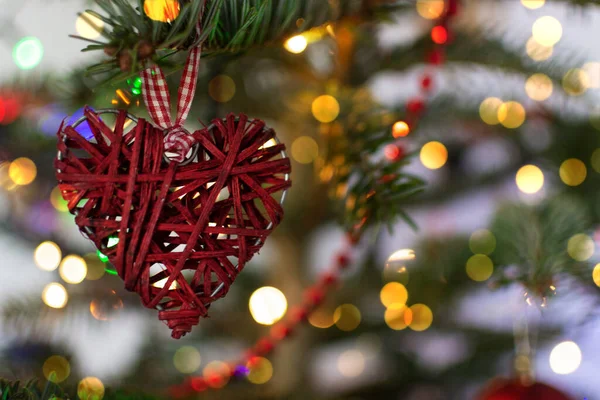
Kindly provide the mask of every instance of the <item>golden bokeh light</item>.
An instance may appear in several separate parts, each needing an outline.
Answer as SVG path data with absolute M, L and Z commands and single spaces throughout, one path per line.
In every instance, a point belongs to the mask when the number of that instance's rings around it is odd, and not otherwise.
M 530 9 L 536 9 L 540 8 L 545 4 L 545 0 L 521 0 L 522 5 L 527 8 Z
M 408 124 L 404 121 L 398 121 L 396 122 L 395 122 L 392 128 L 392 134 L 394 138 L 398 138 L 407 136 L 410 132 L 410 129 Z
M 308 136 L 302 136 L 295 139 L 292 144 L 291 149 L 291 154 L 294 160 L 302 164 L 308 164 L 314 162 L 317 158 L 319 154 L 319 147 L 316 141 L 312 138 Z
M 308 322 L 313 326 L 317 328 L 324 329 L 331 328 L 334 324 L 333 311 L 323 306 L 318 308 L 308 315 Z
M 37 174 L 37 170 L 36 166 L 33 161 L 28 158 L 23 157 L 15 159 L 10 165 L 8 172 L 10 179 L 17 185 L 23 186 L 27 185 L 31 183 L 35 180 Z
M 57 185 L 52 191 L 50 197 L 50 201 L 53 206 L 57 211 L 64 212 L 68 212 L 68 204 L 66 200 L 65 201 L 62 195 L 60 189 Z
M 591 158 L 591 164 L 593 169 L 598 173 L 600 173 L 600 148 L 598 148 L 593 151 Z
M 583 65 L 582 69 L 586 74 L 589 79 L 589 88 L 593 88 L 595 89 L 600 88 L 600 62 L 595 61 L 593 62 L 588 62 Z
M 590 77 L 585 70 L 577 68 L 568 70 L 563 77 L 562 84 L 563 88 L 568 95 L 574 96 L 578 96 L 583 94 L 589 89 L 590 85 Z
M 190 374 L 196 372 L 199 368 L 201 364 L 201 357 L 199 351 L 195 348 L 191 346 L 181 346 L 175 353 L 173 357 L 173 363 L 175 368 L 180 372 L 186 374 Z
M 600 287 L 600 263 L 598 264 L 596 264 L 593 270 L 592 276 L 593 278 L 594 283 L 599 287 Z
M 498 119 L 503 126 L 510 129 L 515 129 L 521 126 L 525 122 L 526 116 L 526 112 L 523 106 L 519 102 L 513 101 L 509 101 L 502 104 L 498 109 Z
M 344 304 L 337 307 L 333 315 L 333 320 L 335 324 L 340 330 L 345 331 L 351 331 L 355 329 L 360 325 L 361 319 L 361 314 L 359 309 L 355 306 L 351 304 Z
M 60 247 L 55 243 L 50 241 L 46 241 L 38 245 L 34 252 L 34 260 L 37 267 L 43 270 L 48 271 L 52 271 L 56 269 L 59 265 L 62 258 L 62 253 Z
M 59 309 L 65 307 L 68 301 L 68 297 L 66 289 L 61 284 L 57 283 L 48 283 L 43 290 L 42 295 L 42 299 L 45 304 L 50 307 Z
M 389 328 L 396 330 L 404 330 L 412 323 L 413 317 L 411 309 L 405 305 L 401 304 L 393 304 L 386 309 L 384 316 L 385 321 Z
M 409 325 L 409 328 L 415 331 L 424 331 L 428 329 L 432 325 L 433 321 L 433 314 L 430 308 L 423 304 L 416 304 L 412 306 L 411 305 L 410 309 L 412 313 L 412 320 Z
M 338 116 L 340 112 L 340 107 L 338 102 L 336 98 L 332 96 L 328 95 L 321 95 L 314 100 L 311 107 L 314 118 L 320 122 L 324 123 L 328 123 L 334 121 Z
M 567 375 L 576 371 L 580 366 L 582 359 L 582 353 L 578 345 L 571 341 L 565 341 L 555 346 L 550 354 L 549 360 L 550 366 L 553 372 L 560 375 Z
M 556 18 L 549 16 L 544 16 L 539 18 L 533 23 L 532 30 L 532 35 L 535 40 L 540 44 L 544 46 L 553 46 L 561 39 L 563 30 L 560 22 Z
M 559 174 L 561 179 L 566 185 L 573 186 L 577 186 L 584 182 L 586 178 L 587 174 L 587 169 L 584 163 L 580 160 L 575 158 L 571 158 L 564 161 L 561 165 L 559 170 Z
M 112 290 L 106 294 L 94 299 L 90 303 L 90 312 L 92 316 L 96 319 L 100 321 L 107 321 L 114 315 L 123 309 L 124 305 L 123 301 L 117 294 L 115 290 Z
M 519 169 L 516 175 L 516 183 L 520 191 L 527 194 L 532 194 L 536 193 L 541 190 L 544 184 L 544 177 L 543 173 L 540 168 L 534 165 L 525 165 Z
M 92 281 L 101 279 L 106 273 L 105 265 L 99 258 L 97 253 L 89 253 L 83 256 L 85 263 L 86 261 L 87 270 L 86 279 Z
M 445 9 L 445 4 L 444 0 L 417 0 L 416 7 L 418 14 L 422 17 L 426 19 L 431 20 L 439 18 L 443 13 Z
M 60 264 L 59 270 L 59 274 L 64 281 L 71 284 L 76 284 L 80 283 L 85 279 L 87 272 L 87 266 L 85 261 L 82 257 L 75 255 L 69 255 L 64 258 Z
M 337 361 L 337 368 L 341 375 L 348 378 L 353 378 L 358 376 L 362 374 L 365 368 L 365 358 L 363 354 L 358 350 L 348 350 L 340 354 Z
M 70 375 L 71 370 L 69 361 L 63 357 L 54 355 L 47 359 L 44 363 L 42 368 L 44 376 L 48 381 L 55 383 L 59 383 L 65 381 Z
M 295 54 L 299 54 L 303 52 L 308 46 L 308 42 L 306 38 L 302 35 L 296 35 L 286 40 L 284 44 L 285 49 L 289 52 Z
M 496 239 L 494 234 L 490 231 L 486 229 L 481 229 L 476 231 L 470 236 L 469 243 L 470 250 L 475 254 L 482 254 L 489 255 L 495 250 L 496 246 Z
M 595 245 L 593 239 L 589 236 L 585 234 L 581 233 L 572 236 L 569 240 L 567 246 L 567 251 L 570 257 L 577 261 L 586 261 L 590 259 L 593 255 L 595 251 Z
M 553 53 L 553 46 L 545 46 L 537 42 L 532 36 L 526 43 L 526 51 L 528 55 L 532 60 L 537 61 L 544 61 L 551 57 Z
M 527 80 L 525 84 L 525 90 L 528 96 L 532 99 L 538 101 L 543 101 L 547 99 L 551 96 L 553 89 L 553 84 L 551 79 L 546 75 L 542 73 L 537 73 L 530 76 Z
M 473 280 L 478 282 L 482 282 L 487 280 L 492 276 L 494 268 L 492 260 L 486 255 L 482 254 L 475 254 L 469 258 L 466 264 L 466 272 L 469 277 Z
M 409 277 L 408 264 L 416 260 L 416 255 L 413 249 L 400 249 L 391 254 L 386 261 L 383 275 L 385 280 L 390 281 L 396 281 L 406 285 L 409 281 Z
M 380 300 L 382 304 L 386 307 L 390 307 L 395 304 L 405 305 L 408 300 L 408 292 L 406 288 L 403 284 L 396 282 L 390 282 L 383 287 L 380 292 Z
M 479 113 L 481 118 L 486 124 L 491 125 L 496 125 L 500 123 L 498 116 L 498 111 L 503 102 L 500 98 L 490 97 L 483 100 L 479 108 Z
M 86 377 L 79 382 L 77 389 L 77 394 L 80 400 L 102 400 L 104 396 L 105 392 L 104 385 L 100 379 L 96 377 Z
M 230 372 L 230 367 L 225 363 L 221 361 L 212 361 L 204 367 L 203 372 L 203 376 L 206 380 L 209 386 L 216 389 L 224 387 L 229 381 L 231 375 Z
M 144 0 L 144 11 L 147 16 L 151 19 L 156 21 L 165 22 L 170 22 L 176 19 L 180 12 L 180 5 L 178 0 Z
M 234 80 L 230 76 L 226 75 L 218 75 L 212 79 L 209 83 L 208 91 L 210 96 L 217 102 L 224 103 L 228 102 L 234 97 L 236 90 L 236 86 Z
M 274 370 L 271 362 L 267 359 L 263 357 L 253 357 L 248 364 L 249 372 L 247 376 L 248 381 L 254 384 L 264 384 L 270 381 L 273 375 Z
M 249 302 L 249 308 L 252 316 L 257 323 L 265 325 L 271 325 L 277 322 L 285 315 L 287 308 L 287 300 L 284 294 L 277 288 L 267 286 L 257 289 L 251 296 Z
M 78 35 L 88 39 L 96 39 L 100 37 L 104 27 L 104 22 L 100 19 L 86 11 L 77 17 L 75 27 Z
M 448 157 L 448 152 L 446 148 L 442 143 L 436 141 L 432 141 L 425 144 L 421 149 L 420 154 L 420 158 L 421 162 L 426 168 L 434 170 L 442 167 L 446 164 Z

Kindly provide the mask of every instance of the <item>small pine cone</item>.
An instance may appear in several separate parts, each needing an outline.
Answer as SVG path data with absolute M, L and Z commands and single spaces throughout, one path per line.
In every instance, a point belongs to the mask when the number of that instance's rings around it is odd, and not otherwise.
M 117 58 L 120 69 L 125 72 L 131 70 L 132 64 L 132 58 L 129 52 L 125 51 L 118 54 Z
M 118 48 L 113 46 L 108 46 L 104 48 L 104 53 L 109 56 L 113 58 L 116 54 L 118 50 Z
M 138 59 L 143 60 L 150 57 L 154 54 L 155 49 L 154 48 L 150 43 L 146 41 L 141 41 L 138 47 Z

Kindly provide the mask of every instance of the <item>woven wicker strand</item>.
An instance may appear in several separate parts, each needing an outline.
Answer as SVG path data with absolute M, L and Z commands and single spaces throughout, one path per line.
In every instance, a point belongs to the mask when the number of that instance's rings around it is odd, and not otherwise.
M 88 141 L 72 126 L 60 127 L 58 144 L 59 156 L 55 163 L 60 189 L 79 228 L 109 258 L 128 290 L 138 292 L 145 307 L 159 309 L 159 318 L 171 328 L 174 339 L 182 337 L 207 314 L 210 304 L 226 294 L 238 274 L 255 253 L 259 251 L 268 236 L 283 218 L 283 209 L 273 195 L 289 189 L 290 160 L 281 156 L 285 148 L 283 143 L 264 148 L 266 142 L 275 138 L 275 133 L 259 120 L 250 120 L 244 115 L 229 115 L 223 120 L 217 119 L 208 127 L 192 134 L 199 147 L 197 157 L 186 165 L 165 161 L 163 132 L 141 118 L 129 132 L 123 133 L 127 115 L 123 110 L 117 115 L 115 128 L 111 129 L 89 108 L 84 113 L 94 138 Z M 117 239 L 117 244 L 109 247 Z

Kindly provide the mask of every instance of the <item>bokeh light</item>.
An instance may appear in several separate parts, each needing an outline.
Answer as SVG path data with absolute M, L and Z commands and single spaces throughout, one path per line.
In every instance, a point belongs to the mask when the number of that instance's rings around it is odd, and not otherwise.
M 226 75 L 218 75 L 212 79 L 209 83 L 208 91 L 210 96 L 216 101 L 222 103 L 230 101 L 234 97 L 236 90 L 236 86 L 234 80 L 230 76 Z
M 404 121 L 398 121 L 396 122 L 395 122 L 392 128 L 392 134 L 394 138 L 398 138 L 407 136 L 410 132 L 410 129 L 408 124 Z
M 600 148 L 598 148 L 593 151 L 591 158 L 591 164 L 593 169 L 598 173 L 600 173 Z
M 544 177 L 543 173 L 540 168 L 534 165 L 525 165 L 519 169 L 516 175 L 516 183 L 520 191 L 527 194 L 533 194 L 538 192 L 543 187 L 544 183 Z
M 317 158 L 319 154 L 319 147 L 316 141 L 312 138 L 308 136 L 300 136 L 293 141 L 291 148 L 291 154 L 294 160 L 302 164 L 308 164 L 314 162 Z
M 573 186 L 577 186 L 584 182 L 586 178 L 587 174 L 587 169 L 584 163 L 580 160 L 575 158 L 571 158 L 564 161 L 561 165 L 559 170 L 559 174 L 561 179 L 566 185 Z
M 295 54 L 299 54 L 303 52 L 307 48 L 308 42 L 306 38 L 302 35 L 296 35 L 286 40 L 284 44 L 285 49 L 289 52 Z
M 156 21 L 165 22 L 170 22 L 176 19 L 180 12 L 180 5 L 178 0 L 144 0 L 144 11 L 147 16 L 151 19 Z
M 10 179 L 17 185 L 24 186 L 29 184 L 33 182 L 37 175 L 37 169 L 35 163 L 27 157 L 18 158 L 11 163 L 8 171 Z
M 532 36 L 526 43 L 526 51 L 528 55 L 532 60 L 537 61 L 544 61 L 551 57 L 553 53 L 553 46 L 545 46 L 537 42 Z
M 43 57 L 43 46 L 39 39 L 35 37 L 25 37 L 15 44 L 12 54 L 14 61 L 19 68 L 23 70 L 28 70 L 34 68 L 39 65 Z
M 83 256 L 85 263 L 86 261 L 87 269 L 86 279 L 93 281 L 101 279 L 105 274 L 105 266 L 103 262 L 99 259 L 97 253 L 89 253 Z
M 271 325 L 280 320 L 285 315 L 287 308 L 287 301 L 285 295 L 277 288 L 268 286 L 257 289 L 251 296 L 249 302 L 249 308 L 252 316 L 257 323 L 265 325 Z
M 324 123 L 328 123 L 334 121 L 338 116 L 340 112 L 340 107 L 338 102 L 336 98 L 332 96 L 328 95 L 321 95 L 314 100 L 311 107 L 314 118 L 320 122 Z
M 439 44 L 445 44 L 448 38 L 448 33 L 445 27 L 438 25 L 439 26 L 434 26 L 431 31 L 431 38 L 434 43 Z
M 445 9 L 445 4 L 444 0 L 417 0 L 416 7 L 418 14 L 422 17 L 429 20 L 436 19 L 440 17 L 443 13 Z
M 469 258 L 466 264 L 466 272 L 469 277 L 474 281 L 481 282 L 485 281 L 491 277 L 493 273 L 493 263 L 491 259 L 486 255 L 482 254 L 475 254 Z
M 563 88 L 567 94 L 574 96 L 578 96 L 584 94 L 590 86 L 590 78 L 588 74 L 583 69 L 575 68 L 567 71 L 563 77 L 562 84 Z
M 80 283 L 85 279 L 87 272 L 87 266 L 85 261 L 82 257 L 75 255 L 69 255 L 64 258 L 60 264 L 59 270 L 59 274 L 64 281 L 71 284 L 76 284 Z
M 405 305 L 408 300 L 408 292 L 406 288 L 403 284 L 396 282 L 390 282 L 383 287 L 380 292 L 380 300 L 382 304 L 386 307 L 390 307 L 395 304 Z
M 345 331 L 351 331 L 355 329 L 360 325 L 361 319 L 361 314 L 359 309 L 355 306 L 351 304 L 344 304 L 337 307 L 333 315 L 333 319 L 335 324 L 340 330 Z
M 185 374 L 189 374 L 193 373 L 198 370 L 201 364 L 201 357 L 199 351 L 195 348 L 191 346 L 181 346 L 175 353 L 173 359 L 173 363 L 176 369 L 180 372 Z
M 589 79 L 589 87 L 594 89 L 600 88 L 600 62 L 597 61 L 593 62 L 588 62 L 583 65 L 582 69 L 586 74 Z
M 248 381 L 255 384 L 265 384 L 272 378 L 273 374 L 273 367 L 271 362 L 267 359 L 263 357 L 253 357 L 248 364 L 249 372 L 247 376 Z
M 44 303 L 48 306 L 52 308 L 62 308 L 66 305 L 68 301 L 68 297 L 66 289 L 61 284 L 57 283 L 48 283 L 43 290 L 42 295 L 42 299 Z
M 104 26 L 104 22 L 100 19 L 86 11 L 77 17 L 75 26 L 77 33 L 81 36 L 85 38 L 92 39 L 96 39 L 101 36 Z
M 428 329 L 432 325 L 433 321 L 433 314 L 430 308 L 423 304 L 416 304 L 412 306 L 411 305 L 410 309 L 412 313 L 412 320 L 409 325 L 409 328 L 415 331 L 424 331 Z
M 77 389 L 77 394 L 80 400 L 102 400 L 105 393 L 105 389 L 104 385 L 100 379 L 96 377 L 86 377 L 79 382 Z
M 308 318 L 308 322 L 313 326 L 317 328 L 324 329 L 330 328 L 334 325 L 333 310 L 325 306 L 321 306 L 309 314 Z
M 536 9 L 540 8 L 545 4 L 545 0 L 521 0 L 522 5 L 527 8 L 532 9 Z
M 123 301 L 118 295 L 115 290 L 110 290 L 110 292 L 92 300 L 90 303 L 90 312 L 92 316 L 96 319 L 100 321 L 106 321 L 108 320 L 123 309 L 124 305 Z
M 441 143 L 437 141 L 432 141 L 425 144 L 421 149 L 420 154 L 420 158 L 421 162 L 426 168 L 434 170 L 443 167 L 447 161 L 448 157 L 448 152 L 445 146 Z
M 383 275 L 386 281 L 396 281 L 406 285 L 409 281 L 409 276 L 408 265 L 416 260 L 416 256 L 414 250 L 410 249 L 400 249 L 391 254 L 386 261 Z
M 594 283 L 599 287 L 600 287 L 600 263 L 598 264 L 596 264 L 593 270 L 592 276 L 593 278 Z
M 42 368 L 44 376 L 47 380 L 54 383 L 58 383 L 62 382 L 67 379 L 70 375 L 71 370 L 69 361 L 63 357 L 54 355 L 47 359 L 44 363 Z
M 490 231 L 486 229 L 481 229 L 476 231 L 470 236 L 469 243 L 470 250 L 475 254 L 482 254 L 489 255 L 495 250 L 496 246 L 496 239 L 494 234 Z
M 68 203 L 62 196 L 60 188 L 57 185 L 52 191 L 50 197 L 50 201 L 52 205 L 57 211 L 62 212 L 68 212 Z
M 562 26 L 560 22 L 555 18 L 550 16 L 544 16 L 537 19 L 534 23 L 532 27 L 532 35 L 535 40 L 540 44 L 544 46 L 553 46 L 561 39 L 562 35 Z
M 564 375 L 570 374 L 576 371 L 580 366 L 582 359 L 582 353 L 578 345 L 571 341 L 565 341 L 555 346 L 550 354 L 549 361 L 552 371 L 557 374 Z
M 577 261 L 586 261 L 592 257 L 595 251 L 595 245 L 593 239 L 589 236 L 585 234 L 581 233 L 572 236 L 569 240 L 567 246 L 567 251 L 570 257 Z
M 37 267 L 43 270 L 48 271 L 52 271 L 56 269 L 59 265 L 62 258 L 62 253 L 60 247 L 56 243 L 49 241 L 45 241 L 38 245 L 34 252 L 34 260 Z
M 204 367 L 203 372 L 203 376 L 206 380 L 208 385 L 213 388 L 221 388 L 225 386 L 228 382 L 230 377 L 230 367 L 225 363 L 221 361 L 212 361 Z
M 498 109 L 498 119 L 501 124 L 505 127 L 511 129 L 515 129 L 521 126 L 524 122 L 526 118 L 526 112 L 523 106 L 519 102 L 513 101 L 509 101 L 502 104 Z
M 358 350 L 348 350 L 340 354 L 337 361 L 337 368 L 341 375 L 348 378 L 353 378 L 358 376 L 362 374 L 365 368 L 365 358 L 363 354 Z
M 496 125 L 500 123 L 498 116 L 498 111 L 503 102 L 500 98 L 490 97 L 483 100 L 479 108 L 479 113 L 481 118 L 486 124 L 491 125 Z
M 553 89 L 553 84 L 551 79 L 546 75 L 542 73 L 537 73 L 530 76 L 527 80 L 525 84 L 525 90 L 528 96 L 532 99 L 538 101 L 543 101 L 547 99 L 551 96 Z
M 403 330 L 407 328 L 412 322 L 413 317 L 411 309 L 405 305 L 396 303 L 398 304 L 393 304 L 386 309 L 384 316 L 385 321 L 389 328 L 396 330 Z

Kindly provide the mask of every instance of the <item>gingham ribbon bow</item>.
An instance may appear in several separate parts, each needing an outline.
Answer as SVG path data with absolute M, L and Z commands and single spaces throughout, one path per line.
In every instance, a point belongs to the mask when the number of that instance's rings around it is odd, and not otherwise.
M 149 113 L 156 125 L 166 130 L 164 141 L 165 152 L 174 153 L 170 160 L 177 162 L 184 161 L 189 151 L 195 143 L 193 137 L 183 126 L 189 113 L 196 89 L 201 53 L 201 46 L 197 46 L 191 50 L 184 68 L 179 87 L 178 94 L 177 116 L 174 124 L 171 118 L 170 109 L 170 94 L 164 74 L 160 67 L 155 65 L 146 69 L 141 72 L 143 98 Z

